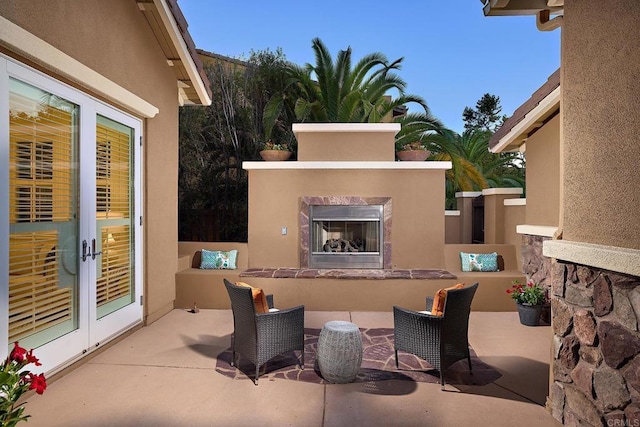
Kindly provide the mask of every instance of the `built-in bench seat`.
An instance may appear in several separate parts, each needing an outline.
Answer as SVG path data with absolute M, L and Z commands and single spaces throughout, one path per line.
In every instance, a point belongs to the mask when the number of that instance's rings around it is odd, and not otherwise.
M 175 308 L 188 309 L 195 303 L 201 308 L 227 309 L 231 306 L 223 282 L 224 277 L 231 282 L 242 281 L 251 283 L 277 295 L 284 307 L 303 304 L 310 310 L 344 310 L 383 311 L 395 304 L 423 310 L 424 297 L 433 294 L 440 288 L 463 282 L 469 285 L 475 282 L 481 283 L 472 303 L 472 310 L 483 311 L 514 311 L 516 307 L 506 292 L 513 280 L 525 281 L 525 277 L 519 269 L 515 246 L 504 244 L 452 244 L 444 245 L 445 270 L 405 270 L 358 272 L 361 276 L 353 277 L 353 272 L 343 278 L 335 270 L 320 271 L 313 274 L 306 270 L 280 268 L 262 269 L 248 269 L 248 243 L 226 242 L 179 242 L 178 264 L 181 269 L 175 274 L 176 290 Z M 500 256 L 500 272 L 461 272 L 460 251 L 470 253 L 486 253 L 497 252 Z M 237 270 L 200 270 L 200 249 L 228 251 L 238 249 Z
M 444 247 L 445 269 L 456 276 L 459 283 L 466 283 L 467 285 L 477 282 L 481 285 L 475 295 L 472 307 L 482 307 L 483 311 L 508 311 L 517 309 L 515 304 L 506 292 L 514 280 L 518 280 L 524 284 L 526 280 L 525 276 L 521 271 L 516 254 L 516 246 L 508 244 L 446 244 Z M 471 253 L 489 253 L 496 252 L 498 256 L 498 267 L 501 271 L 493 272 L 462 272 L 460 252 Z
M 230 308 L 230 302 L 222 280 L 225 278 L 233 283 L 240 280 L 239 274 L 248 269 L 248 250 L 247 243 L 231 242 L 178 242 L 178 261 L 179 271 L 175 274 L 176 291 L 175 308 L 192 308 L 195 302 L 199 308 Z M 238 250 L 238 254 L 236 262 L 237 269 L 233 270 L 225 269 L 200 269 L 201 258 L 200 253 L 202 249 L 223 251 Z

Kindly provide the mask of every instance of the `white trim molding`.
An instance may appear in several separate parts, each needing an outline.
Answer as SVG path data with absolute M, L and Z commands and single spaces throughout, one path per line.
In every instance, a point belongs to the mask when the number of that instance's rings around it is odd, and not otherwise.
M 0 16 L 0 44 L 38 64 L 67 78 L 136 113 L 145 118 L 152 118 L 158 114 L 160 109 L 95 71 L 14 23 Z
M 515 198 L 511 199 L 505 199 L 503 202 L 504 206 L 526 206 L 526 198 Z
M 456 192 L 455 195 L 456 198 L 475 198 L 481 196 L 483 193 L 480 191 L 476 191 L 478 192 Z
M 548 237 L 552 238 L 558 229 L 559 228 L 554 226 L 550 226 L 532 225 L 525 224 L 521 225 L 516 225 L 516 232 L 519 234 L 523 234 L 535 236 Z
M 401 126 L 399 123 L 294 123 L 292 126 L 292 130 L 296 136 L 300 133 L 335 133 L 340 132 L 381 133 L 391 133 L 394 135 L 401 130 Z
M 523 189 L 521 188 L 490 188 L 482 190 L 482 195 L 484 196 L 495 195 L 522 195 L 523 193 Z
M 563 240 L 549 240 L 543 242 L 543 255 L 552 258 L 607 270 L 640 277 L 640 250 L 627 248 L 623 248 Z
M 361 170 L 365 169 L 372 170 L 449 170 L 452 166 L 450 161 L 401 162 L 391 161 L 261 161 L 256 162 L 243 162 L 242 168 L 246 170 L 332 170 L 352 170 L 357 169 Z

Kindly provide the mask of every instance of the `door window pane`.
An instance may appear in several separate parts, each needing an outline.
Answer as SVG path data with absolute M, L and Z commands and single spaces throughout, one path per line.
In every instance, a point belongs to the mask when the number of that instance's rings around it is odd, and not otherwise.
M 78 106 L 64 99 L 12 78 L 10 82 L 9 107 L 10 142 L 9 155 L 9 220 L 10 226 L 9 249 L 9 342 L 18 341 L 25 347 L 38 347 L 77 328 L 77 269 L 75 265 L 66 265 L 64 261 L 76 263 L 77 209 L 76 152 L 78 133 Z
M 134 302 L 133 262 L 133 225 L 131 221 L 133 205 L 133 164 L 132 145 L 134 133 L 133 129 L 122 124 L 98 115 L 96 131 L 96 215 L 99 242 L 102 254 L 98 264 L 96 298 L 98 318 L 101 318 L 117 310 Z

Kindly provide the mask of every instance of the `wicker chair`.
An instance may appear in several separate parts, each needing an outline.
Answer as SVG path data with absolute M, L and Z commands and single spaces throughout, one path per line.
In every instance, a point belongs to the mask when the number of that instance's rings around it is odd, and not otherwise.
M 236 286 L 224 278 L 224 283 L 230 297 L 234 321 L 234 332 L 232 338 L 232 361 L 231 366 L 235 366 L 237 352 L 249 359 L 256 367 L 254 382 L 257 386 L 260 366 L 279 354 L 290 351 L 299 350 L 301 355 L 299 363 L 300 368 L 304 370 L 304 306 L 297 307 L 268 313 L 256 313 L 250 288 Z M 269 307 L 273 307 L 273 296 L 267 296 Z
M 441 387 L 444 391 L 444 382 L 443 371 L 457 361 L 467 357 L 470 373 L 472 369 L 468 341 L 468 323 L 471 303 L 479 283 L 475 283 L 471 286 L 456 290 L 449 290 L 446 297 L 443 316 L 436 316 L 417 312 L 394 306 L 394 324 L 395 352 L 396 368 L 398 368 L 398 349 L 415 355 L 429 362 L 440 374 Z M 427 310 L 431 310 L 433 298 L 427 297 Z

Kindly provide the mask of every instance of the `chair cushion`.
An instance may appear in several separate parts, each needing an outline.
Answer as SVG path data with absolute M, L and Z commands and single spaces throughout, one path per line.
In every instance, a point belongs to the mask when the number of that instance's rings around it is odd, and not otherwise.
M 269 309 L 266 297 L 266 295 L 262 289 L 254 287 L 246 283 L 242 282 L 236 282 L 235 285 L 238 286 L 246 287 L 250 288 L 252 292 L 252 296 L 256 313 L 268 313 Z
M 461 270 L 464 272 L 478 271 L 479 272 L 493 272 L 498 271 L 498 255 L 496 252 L 490 253 L 482 253 L 478 254 L 470 253 L 460 252 L 461 262 Z
M 437 291 L 434 297 L 433 304 L 431 311 L 432 314 L 436 316 L 442 316 L 444 313 L 444 306 L 448 290 L 452 290 L 464 288 L 464 283 L 460 283 L 448 288 L 441 289 Z
M 237 250 L 225 251 L 213 251 L 202 249 L 201 252 L 201 260 L 200 269 L 236 269 Z

